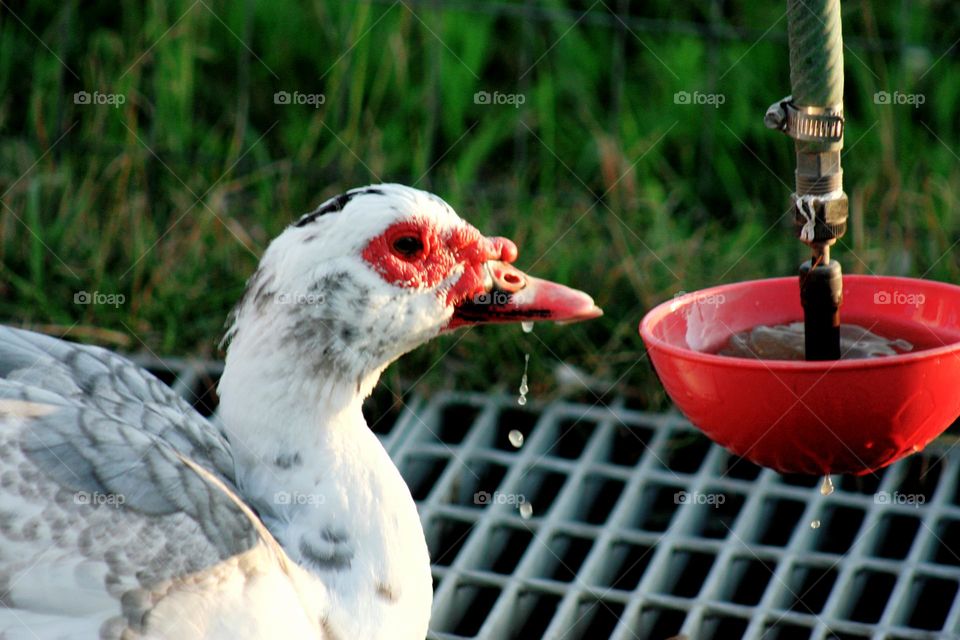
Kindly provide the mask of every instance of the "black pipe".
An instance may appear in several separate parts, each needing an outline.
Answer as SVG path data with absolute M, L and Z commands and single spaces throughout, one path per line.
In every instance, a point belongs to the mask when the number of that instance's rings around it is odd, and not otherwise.
M 804 311 L 805 347 L 806 361 L 836 360 L 840 358 L 840 307 L 842 303 L 842 275 L 840 263 L 835 260 L 830 261 L 828 248 L 823 256 L 806 261 L 800 266 L 799 275 L 801 294 L 801 301 Z

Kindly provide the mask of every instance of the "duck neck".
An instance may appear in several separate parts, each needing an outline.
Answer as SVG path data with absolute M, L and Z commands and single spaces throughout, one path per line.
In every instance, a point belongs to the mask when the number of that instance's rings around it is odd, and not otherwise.
M 231 343 L 218 389 L 221 401 L 220 414 L 234 453 L 237 483 L 248 497 L 260 503 L 272 500 L 274 492 L 295 489 L 309 490 L 310 481 L 357 431 L 367 429 L 362 413 L 362 401 L 372 390 L 379 378 L 381 368 L 366 374 L 352 370 L 346 375 L 331 367 L 322 378 L 311 366 L 305 366 L 288 347 L 271 338 L 269 332 L 239 332 Z M 256 335 L 269 336 L 265 339 L 249 339 Z

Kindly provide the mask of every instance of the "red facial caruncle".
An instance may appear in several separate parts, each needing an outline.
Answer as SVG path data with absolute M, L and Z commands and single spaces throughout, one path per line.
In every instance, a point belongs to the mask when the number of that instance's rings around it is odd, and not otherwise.
M 449 331 L 466 325 L 534 321 L 575 321 L 598 317 L 602 312 L 588 295 L 563 285 L 529 276 L 512 265 L 518 254 L 517 247 L 510 240 L 503 238 L 486 238 L 470 225 L 459 221 L 452 229 L 439 230 L 430 219 L 414 218 L 395 223 L 368 243 L 361 256 L 388 282 L 399 287 L 417 290 L 434 290 L 459 271 L 460 275 L 452 284 L 436 291 L 445 305 L 454 309 L 443 330 Z
M 431 221 L 424 219 L 412 219 L 394 223 L 369 243 L 362 253 L 363 258 L 379 272 L 387 282 L 404 288 L 427 289 L 436 287 L 459 265 L 463 265 L 463 274 L 446 293 L 446 303 L 455 306 L 482 289 L 484 284 L 484 265 L 489 261 L 514 262 L 519 252 L 513 242 L 504 238 L 485 238 L 476 228 L 464 223 L 442 234 Z

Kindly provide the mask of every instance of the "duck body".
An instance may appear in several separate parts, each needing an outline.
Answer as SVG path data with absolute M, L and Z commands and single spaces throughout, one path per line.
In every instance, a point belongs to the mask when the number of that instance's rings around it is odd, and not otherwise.
M 588 295 L 525 275 L 511 265 L 518 251 L 508 240 L 483 237 L 435 195 L 398 185 L 378 185 L 346 192 L 302 217 L 271 243 L 229 321 L 227 359 L 219 387 L 219 422 L 209 422 L 156 378 L 115 353 L 17 329 L 0 326 L 0 634 L 5 640 L 63 638 L 218 640 L 281 638 L 423 640 L 429 623 L 432 593 L 429 555 L 414 500 L 395 465 L 365 422 L 360 408 L 384 369 L 397 357 L 441 333 L 480 322 L 587 319 L 600 314 Z

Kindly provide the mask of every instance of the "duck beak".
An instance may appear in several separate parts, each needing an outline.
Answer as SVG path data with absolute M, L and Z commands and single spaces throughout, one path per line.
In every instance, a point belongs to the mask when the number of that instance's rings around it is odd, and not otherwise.
M 448 329 L 472 324 L 530 322 L 550 321 L 564 323 L 593 319 L 603 315 L 602 311 L 586 293 L 560 284 L 530 276 L 505 261 L 492 260 L 484 263 L 482 269 L 482 285 L 455 307 L 454 314 Z

